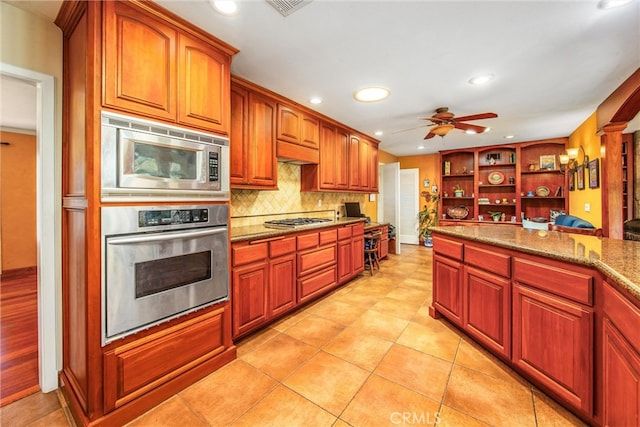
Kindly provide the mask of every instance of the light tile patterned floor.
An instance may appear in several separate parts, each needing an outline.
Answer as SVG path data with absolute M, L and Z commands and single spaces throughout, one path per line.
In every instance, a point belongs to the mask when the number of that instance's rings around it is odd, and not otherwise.
M 401 256 L 392 255 L 381 264 L 381 270 L 371 277 L 368 272 L 330 295 L 239 343 L 237 359 L 133 421 L 129 426 L 386 426 L 428 425 L 447 426 L 575 426 L 583 423 L 445 322 L 428 317 L 428 307 L 431 301 L 431 249 L 403 244 Z M 28 399 L 52 399 L 40 393 L 1 410 L 1 425 L 67 425 L 62 410 L 55 408 L 39 418 Z

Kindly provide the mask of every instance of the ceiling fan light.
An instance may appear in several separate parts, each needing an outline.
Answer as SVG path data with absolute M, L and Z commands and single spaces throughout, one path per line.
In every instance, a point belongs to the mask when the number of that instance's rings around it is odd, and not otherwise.
M 464 132 L 467 134 L 477 134 L 477 132 L 475 130 L 469 129 Z
M 492 127 L 486 127 L 483 131 L 482 133 L 485 133 L 490 132 L 491 128 Z
M 443 124 L 438 125 L 431 129 L 431 133 L 435 134 L 435 135 L 443 137 L 444 136 L 451 130 L 455 127 L 453 124 L 445 123 Z
M 375 102 L 380 101 L 387 98 L 390 94 L 390 90 L 382 87 L 368 87 L 359 90 L 354 93 L 354 97 L 357 101 L 364 102 Z

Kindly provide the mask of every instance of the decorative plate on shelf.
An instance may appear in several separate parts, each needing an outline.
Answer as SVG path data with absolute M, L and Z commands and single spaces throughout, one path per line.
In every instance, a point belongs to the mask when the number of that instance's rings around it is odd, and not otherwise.
M 447 215 L 454 219 L 463 219 L 467 217 L 469 213 L 469 209 L 465 206 L 457 206 L 455 207 L 449 207 L 447 210 Z
M 493 171 L 495 172 L 490 172 L 488 175 L 488 182 L 495 185 L 503 183 L 505 179 L 505 175 L 502 172 L 498 171 Z
M 549 196 L 550 192 L 549 188 L 545 186 L 541 186 L 537 187 L 535 192 L 536 196 L 541 197 L 545 197 Z

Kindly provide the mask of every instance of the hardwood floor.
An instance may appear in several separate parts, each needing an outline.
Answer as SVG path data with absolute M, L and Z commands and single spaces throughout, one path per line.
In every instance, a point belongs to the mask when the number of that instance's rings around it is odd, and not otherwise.
M 18 274 L 12 273 L 3 275 L 0 282 L 0 407 L 4 406 L 40 390 L 38 383 L 38 339 L 37 274 L 35 269 L 29 269 Z

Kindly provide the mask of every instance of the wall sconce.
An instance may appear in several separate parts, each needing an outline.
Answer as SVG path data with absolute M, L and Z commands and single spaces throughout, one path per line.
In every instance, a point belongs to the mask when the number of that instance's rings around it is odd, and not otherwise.
M 566 154 L 559 154 L 560 168 L 563 173 L 567 170 L 571 170 L 575 169 L 579 166 L 588 164 L 589 158 L 586 154 L 586 152 L 580 144 L 579 148 L 570 148 L 566 149 Z M 582 151 L 583 155 L 581 164 L 578 160 L 578 156 L 580 151 Z

